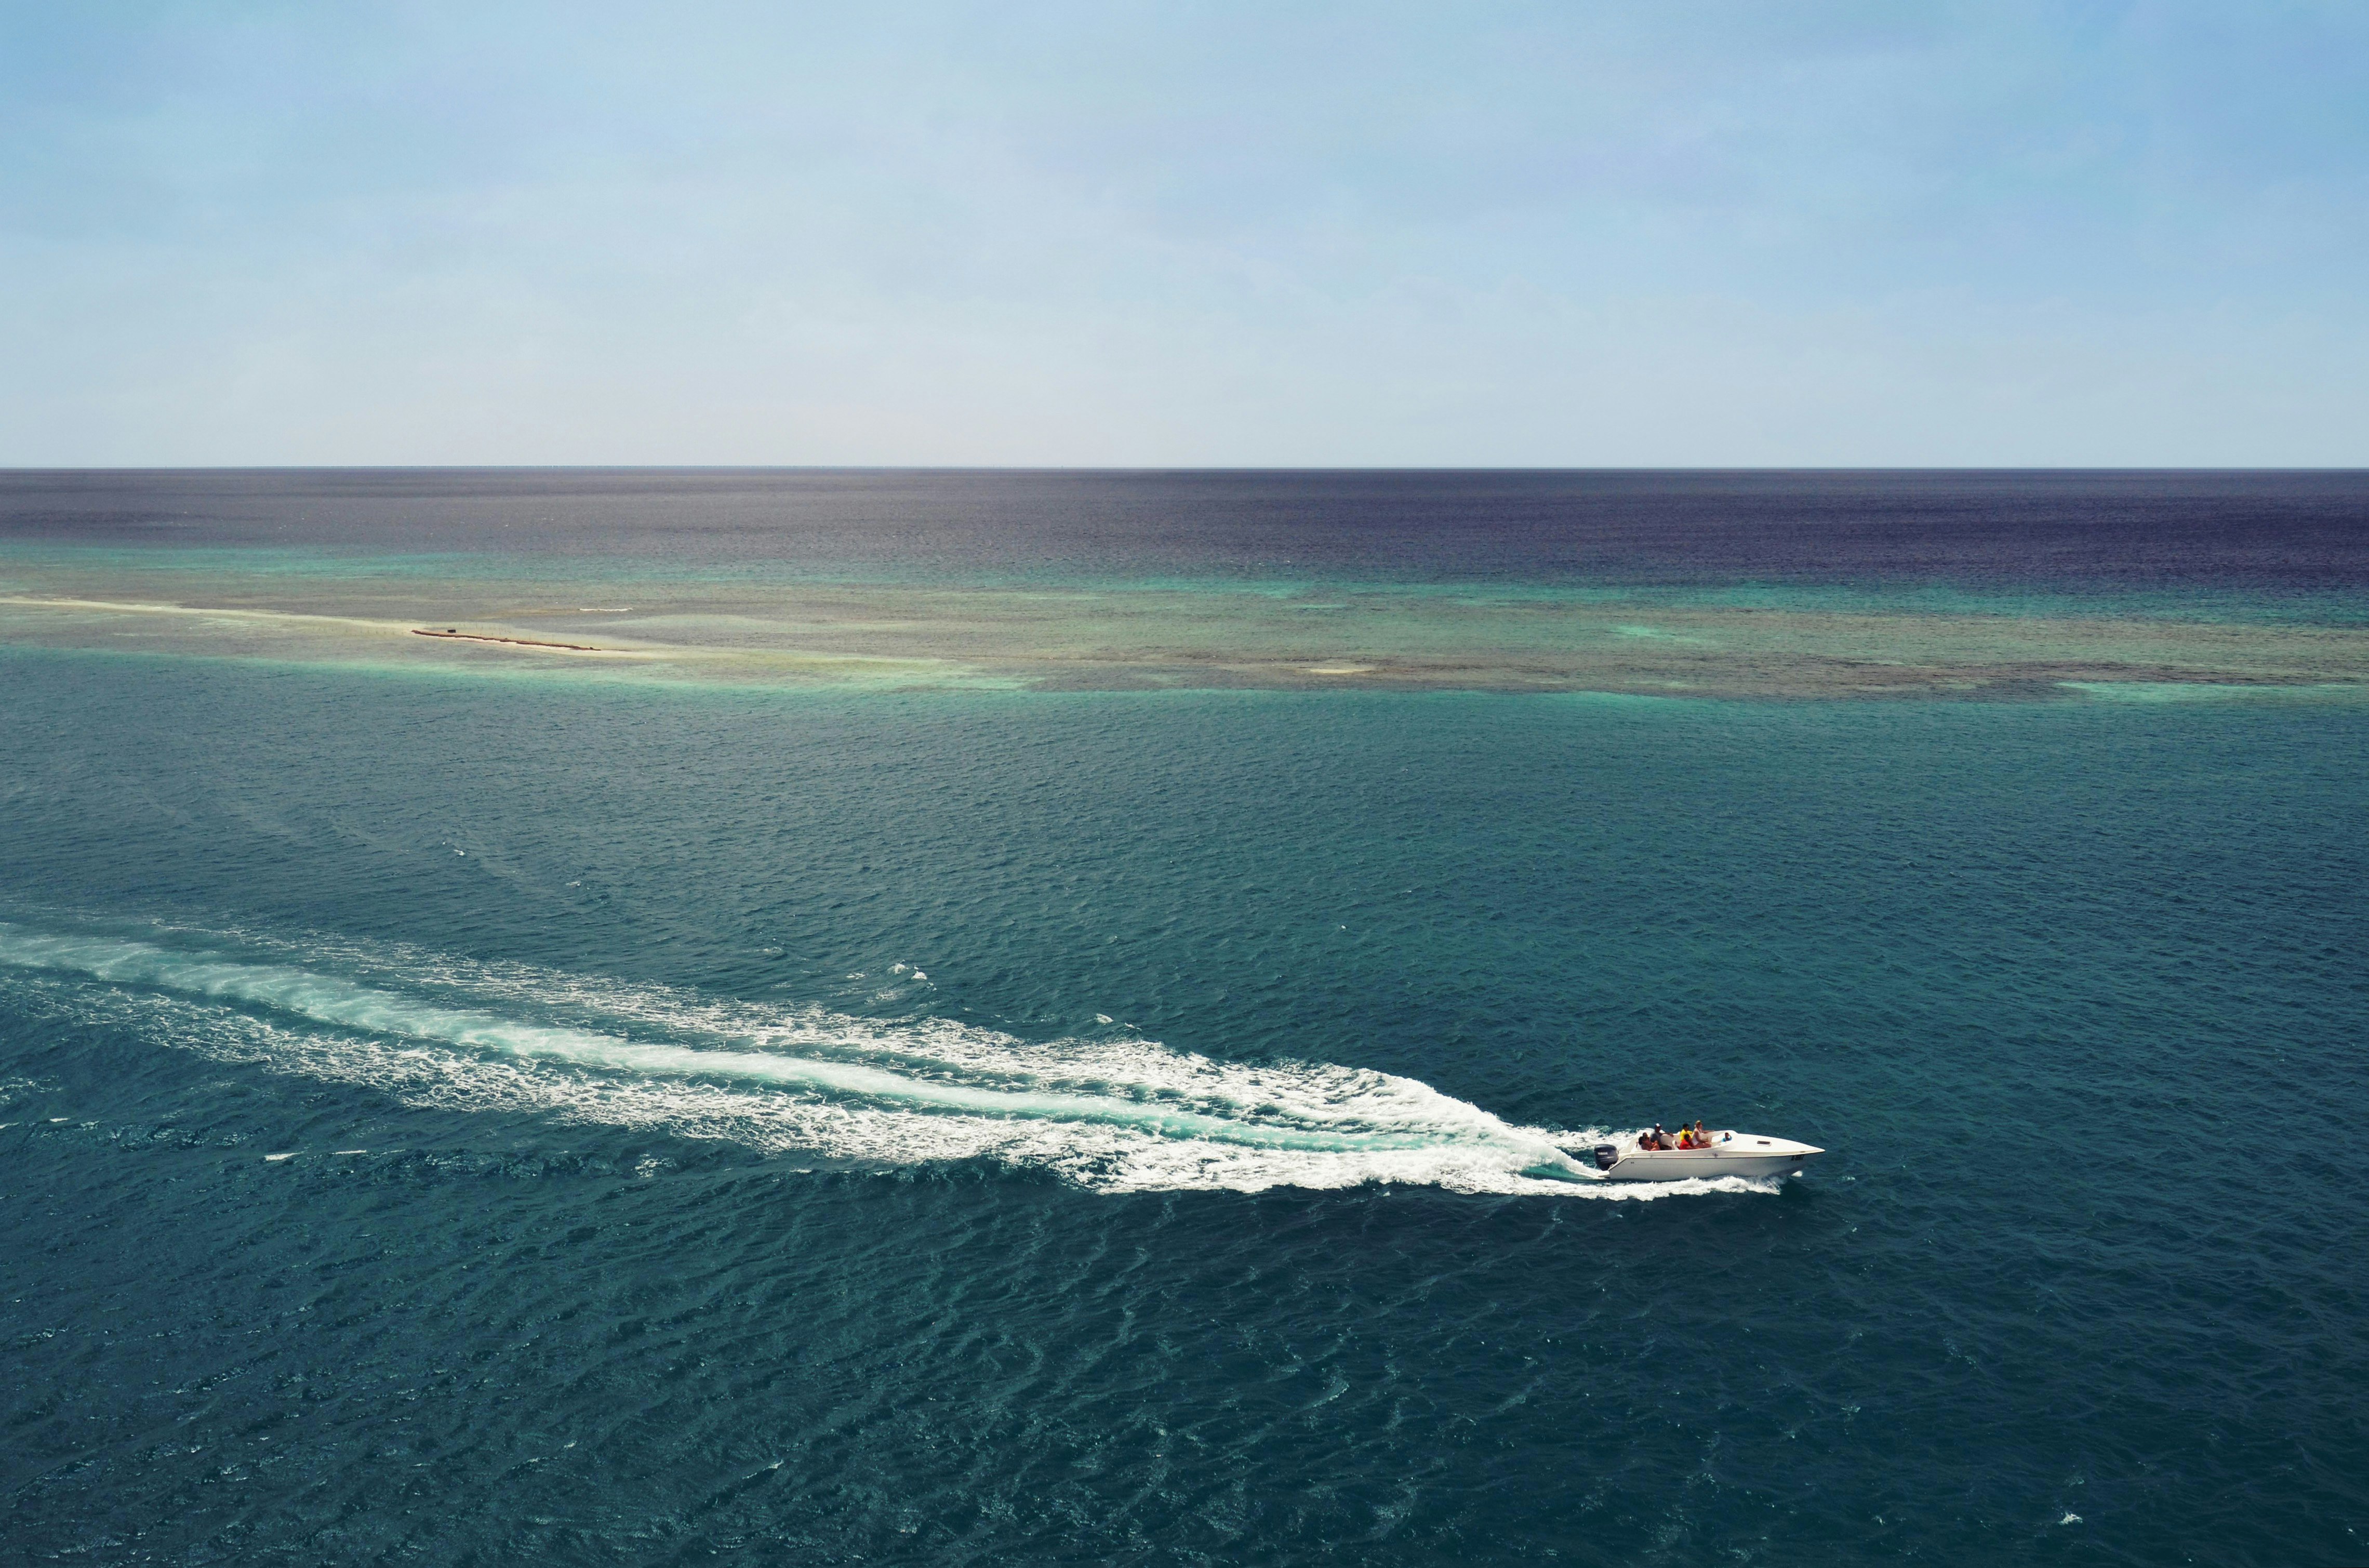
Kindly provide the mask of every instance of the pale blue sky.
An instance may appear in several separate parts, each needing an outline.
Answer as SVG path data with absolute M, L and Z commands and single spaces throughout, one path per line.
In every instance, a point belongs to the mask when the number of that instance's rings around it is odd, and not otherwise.
M 770 6 L 752 4 L 0 4 L 0 464 L 601 463 L 1280 464 L 2369 464 L 2369 5 L 1663 0 L 1652 4 Z

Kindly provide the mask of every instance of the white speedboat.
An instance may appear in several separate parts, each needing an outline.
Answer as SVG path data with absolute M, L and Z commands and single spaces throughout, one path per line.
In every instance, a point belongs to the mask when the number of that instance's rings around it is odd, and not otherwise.
M 1808 1159 L 1825 1152 L 1822 1149 L 1791 1140 L 1731 1130 L 1710 1132 L 1708 1145 L 1699 1148 L 1646 1149 L 1640 1146 L 1642 1134 L 1592 1147 L 1593 1162 L 1606 1180 L 1633 1182 L 1663 1182 L 1727 1176 L 1766 1177 L 1801 1174 Z

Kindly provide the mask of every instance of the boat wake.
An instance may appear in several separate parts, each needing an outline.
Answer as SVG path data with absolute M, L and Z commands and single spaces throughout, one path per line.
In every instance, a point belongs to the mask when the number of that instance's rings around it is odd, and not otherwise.
M 1705 1190 L 1771 1190 L 1768 1183 L 1674 1183 L 1646 1191 L 1602 1183 L 1562 1150 L 1604 1133 L 1517 1127 L 1411 1078 L 1320 1063 L 1230 1064 L 1135 1037 L 1034 1041 L 944 1018 L 871 1019 L 817 1008 L 720 1000 L 676 989 L 365 944 L 214 938 L 209 950 L 0 922 L 0 987 L 49 990 L 75 1016 L 217 1059 L 376 1089 L 416 1107 L 533 1112 L 569 1121 L 722 1139 L 763 1151 L 889 1166 L 977 1159 L 1049 1171 L 1083 1188 L 1110 1191 L 1344 1187 L 1390 1182 L 1458 1190 L 1634 1199 Z

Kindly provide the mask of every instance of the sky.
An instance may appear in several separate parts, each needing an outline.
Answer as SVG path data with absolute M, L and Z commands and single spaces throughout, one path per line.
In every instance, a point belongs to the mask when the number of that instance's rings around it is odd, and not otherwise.
M 0 1 L 0 466 L 422 464 L 1574 466 L 2369 465 L 2369 4 L 1780 0 L 1411 4 L 760 4 L 728 0 L 290 4 Z

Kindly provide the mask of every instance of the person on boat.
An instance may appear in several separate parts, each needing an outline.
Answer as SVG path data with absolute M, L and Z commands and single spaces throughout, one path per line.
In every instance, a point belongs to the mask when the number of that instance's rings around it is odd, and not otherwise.
M 1697 1146 L 1694 1133 L 1682 1123 L 1677 1137 L 1677 1147 L 1680 1150 L 1691 1150 Z
M 1672 1146 L 1669 1136 L 1661 1124 L 1656 1123 L 1651 1131 L 1641 1139 L 1642 1146 L 1650 1150 L 1669 1150 Z
M 1700 1149 L 1707 1149 L 1712 1146 L 1713 1137 L 1705 1129 L 1701 1121 L 1698 1118 L 1692 1130 L 1694 1146 Z

